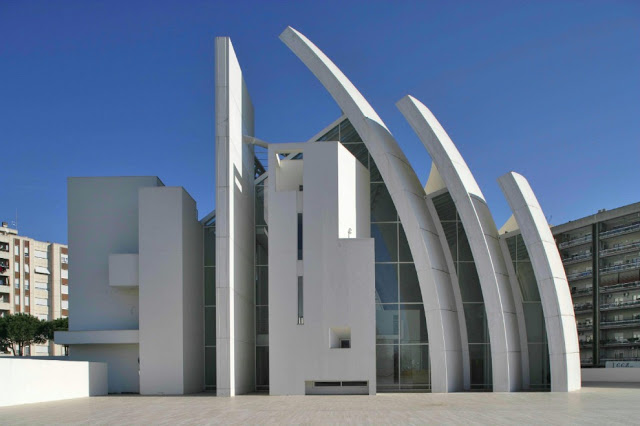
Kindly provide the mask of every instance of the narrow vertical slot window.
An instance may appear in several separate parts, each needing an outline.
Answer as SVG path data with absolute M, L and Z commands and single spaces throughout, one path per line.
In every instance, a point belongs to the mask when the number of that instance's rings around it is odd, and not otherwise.
M 302 234 L 303 230 L 302 221 L 302 213 L 298 213 L 298 260 L 302 260 L 303 258 L 303 238 Z
M 297 283 L 298 289 L 298 325 L 303 325 L 304 323 L 303 299 L 303 277 L 299 275 L 298 280 L 298 285 Z

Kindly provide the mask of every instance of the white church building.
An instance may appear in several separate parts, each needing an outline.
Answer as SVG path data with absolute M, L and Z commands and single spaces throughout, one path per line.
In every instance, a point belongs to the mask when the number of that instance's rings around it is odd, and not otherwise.
M 254 111 L 247 87 L 258 82 L 245 82 L 230 38 L 216 38 L 215 78 L 216 210 L 199 221 L 195 201 L 181 187 L 165 187 L 158 177 L 70 178 L 68 182 L 69 303 L 69 331 L 56 333 L 55 343 L 70 345 L 70 359 L 107 362 L 110 393 L 181 394 L 209 391 L 225 397 L 265 390 L 272 395 L 339 394 L 375 394 L 379 392 L 430 392 L 547 390 L 565 392 L 581 388 L 577 330 L 569 287 L 555 242 L 538 201 L 524 177 L 512 172 L 497 179 L 514 214 L 499 231 L 479 186 L 453 142 L 427 107 L 409 95 L 396 104 L 424 145 L 424 163 L 432 162 L 429 180 L 424 188 L 398 142 L 370 104 L 333 62 L 301 33 L 289 27 L 279 37 L 316 77 L 344 113 L 307 141 L 274 144 L 254 134 Z M 267 161 L 257 160 L 257 151 L 267 154 Z M 521 230 L 517 238 L 506 238 L 515 229 Z

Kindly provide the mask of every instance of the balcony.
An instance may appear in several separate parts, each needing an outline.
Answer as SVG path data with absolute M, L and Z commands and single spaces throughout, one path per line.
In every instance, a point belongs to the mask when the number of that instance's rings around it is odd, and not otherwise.
M 581 279 L 587 278 L 592 276 L 593 274 L 591 270 L 585 270 L 587 271 L 583 271 L 570 274 L 567 275 L 567 280 L 570 281 L 575 281 Z
M 600 251 L 600 257 L 604 257 L 611 256 L 617 254 L 622 254 L 640 249 L 640 240 L 632 243 L 623 245 L 618 245 L 611 248 L 605 249 Z
M 590 322 L 585 322 L 587 321 L 583 322 L 577 322 L 576 324 L 578 332 L 579 331 L 587 331 L 592 329 L 593 327 L 592 323 Z
M 627 263 L 615 265 L 608 266 L 600 269 L 600 274 L 603 275 L 614 273 L 617 273 L 629 270 L 632 270 L 640 268 L 640 259 L 637 258 Z
M 600 328 L 603 329 L 625 328 L 627 327 L 640 326 L 640 315 L 637 315 L 637 318 L 620 320 L 608 321 L 602 321 L 600 324 Z
M 601 346 L 608 348 L 626 347 L 635 346 L 639 346 L 640 344 L 637 338 L 633 338 L 627 339 L 623 338 L 616 340 L 601 340 Z
M 588 303 L 575 304 L 574 307 L 574 313 L 576 313 L 590 311 L 593 309 L 593 304 L 590 302 L 586 302 Z
M 621 309 L 625 309 L 640 306 L 640 298 L 639 300 L 635 300 L 605 304 L 600 305 L 600 309 L 601 311 L 605 311 Z
M 610 238 L 615 236 L 622 235 L 638 231 L 640 230 L 640 222 L 635 222 L 635 223 L 628 225 L 617 227 L 607 231 L 601 232 L 599 235 L 600 239 Z
M 572 240 L 562 242 L 558 245 L 559 249 L 563 249 L 576 246 L 587 243 L 592 241 L 592 236 L 593 235 L 589 234 L 584 236 L 572 239 Z
M 580 253 L 576 255 L 569 257 L 563 258 L 563 264 L 566 265 L 574 264 L 586 261 L 592 259 L 592 255 L 589 251 L 589 253 Z
M 640 289 L 640 281 L 633 281 L 631 282 L 617 284 L 606 286 L 600 287 L 600 293 L 612 293 L 620 291 L 628 290 L 633 289 Z
M 7 280 L 6 284 L 3 284 L 0 280 L 0 293 L 6 293 L 10 294 L 11 292 L 11 287 L 9 282 Z
M 588 295 L 592 293 L 593 287 L 589 286 L 590 287 L 586 287 L 578 289 L 576 287 L 572 287 L 571 289 L 571 293 L 572 297 L 574 297 L 584 295 Z

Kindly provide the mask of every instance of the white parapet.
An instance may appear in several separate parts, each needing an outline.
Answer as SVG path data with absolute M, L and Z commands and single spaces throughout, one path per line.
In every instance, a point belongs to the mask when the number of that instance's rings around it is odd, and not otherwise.
M 23 358 L 2 357 L 0 361 L 0 374 L 2 378 L 0 386 L 0 407 L 32 403 L 62 400 L 107 394 L 107 363 L 94 362 L 59 360 L 50 360 Z
M 136 254 L 130 253 L 132 254 L 113 254 L 109 255 L 109 285 L 113 287 L 123 287 L 125 288 L 138 287 L 138 267 L 139 257 L 137 253 Z

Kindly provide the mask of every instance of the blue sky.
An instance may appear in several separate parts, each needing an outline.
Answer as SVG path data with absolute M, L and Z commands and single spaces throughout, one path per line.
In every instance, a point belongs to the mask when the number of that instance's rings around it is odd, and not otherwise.
M 506 1 L 502 2 L 322 1 L 231 1 L 77 1 L 0 1 L 0 146 L 2 150 L 0 220 L 13 221 L 17 208 L 20 233 L 39 239 L 66 243 L 66 180 L 67 176 L 158 175 L 166 185 L 184 186 L 197 201 L 201 218 L 214 208 L 214 36 L 231 36 L 256 108 L 256 137 L 273 142 L 306 140 L 340 115 L 338 107 L 302 63 L 279 41 L 278 35 L 289 24 L 306 35 L 336 63 L 377 110 L 406 153 L 424 184 L 431 162 L 423 146 L 394 105 L 405 94 L 413 94 L 434 112 L 462 153 L 484 193 L 499 227 L 511 214 L 495 179 L 512 169 L 527 176 L 550 222 L 556 224 L 640 200 L 640 1 Z

